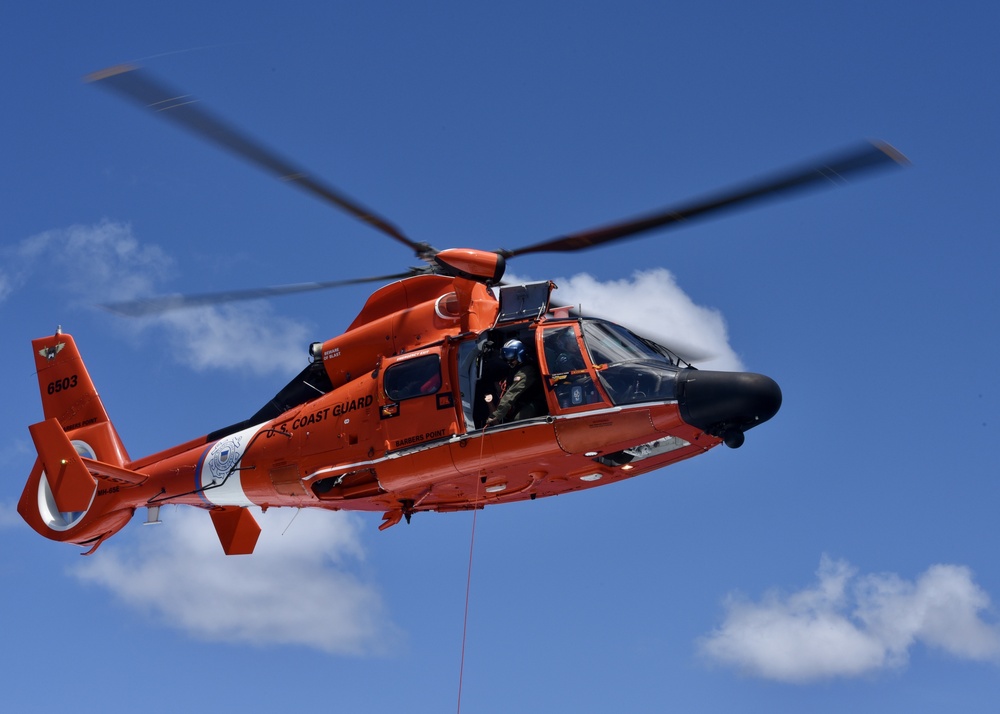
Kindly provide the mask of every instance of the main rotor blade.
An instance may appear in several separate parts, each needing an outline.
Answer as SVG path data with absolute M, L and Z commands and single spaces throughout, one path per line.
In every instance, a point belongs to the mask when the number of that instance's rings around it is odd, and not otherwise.
M 778 173 L 720 193 L 659 212 L 614 224 L 567 235 L 514 250 L 498 251 L 506 258 L 541 252 L 565 252 L 579 250 L 630 237 L 655 229 L 669 227 L 715 212 L 744 206 L 753 202 L 777 198 L 808 188 L 819 188 L 822 184 L 837 185 L 847 183 L 847 177 L 877 168 L 907 164 L 909 160 L 889 144 L 881 142 L 871 142 L 861 147 L 813 163 L 805 167 Z
M 411 248 L 421 259 L 432 250 L 429 245 L 411 240 L 399 228 L 353 199 L 313 178 L 304 171 L 203 109 L 196 98 L 179 93 L 156 80 L 147 72 L 131 65 L 119 65 L 88 75 L 85 80 L 110 89 L 137 103 L 201 137 L 226 149 L 278 177 L 334 205 L 378 230 Z
M 404 273 L 347 280 L 304 283 L 222 292 L 191 295 L 170 295 L 104 304 L 100 307 L 117 314 L 130 317 L 140 317 L 161 314 L 180 309 L 280 296 L 373 282 L 387 282 L 413 276 L 415 272 L 409 271 Z

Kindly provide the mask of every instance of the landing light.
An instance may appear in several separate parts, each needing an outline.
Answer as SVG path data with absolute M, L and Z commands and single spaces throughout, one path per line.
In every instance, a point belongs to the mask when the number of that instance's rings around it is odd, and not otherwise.
M 485 487 L 485 491 L 488 493 L 498 493 L 504 491 L 507 487 L 506 483 L 501 483 Z
M 589 474 L 580 476 L 580 481 L 591 482 L 597 481 L 602 478 L 602 474 L 598 473 Z

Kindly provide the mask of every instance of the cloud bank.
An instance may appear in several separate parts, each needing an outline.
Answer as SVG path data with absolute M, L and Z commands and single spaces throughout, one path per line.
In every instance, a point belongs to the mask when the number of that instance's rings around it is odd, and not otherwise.
M 990 596 L 974 583 L 971 571 L 963 566 L 938 564 L 930 567 L 912 582 L 893 574 L 860 575 L 848 563 L 823 556 L 814 586 L 786 595 L 771 591 L 755 602 L 735 593 L 725 600 L 726 613 L 721 626 L 698 641 L 698 651 L 710 661 L 733 667 L 750 676 L 789 683 L 807 683 L 825 679 L 855 677 L 906 666 L 911 648 L 919 643 L 961 659 L 1000 663 L 1000 626 L 980 617 L 990 606 Z
M 347 514 L 312 510 L 270 509 L 266 514 L 254 513 L 263 530 L 253 556 L 224 556 L 208 513 L 195 508 L 177 507 L 162 511 L 163 525 L 141 529 L 137 536 L 108 544 L 72 571 L 79 580 L 104 587 L 129 606 L 202 640 L 255 645 L 299 645 L 338 655 L 370 655 L 388 652 L 400 638 L 397 628 L 389 622 L 377 588 L 350 569 L 363 558 L 357 519 Z
M 52 282 L 50 275 L 58 275 L 58 282 L 44 288 L 64 293 L 68 298 L 88 306 L 148 297 L 160 291 L 159 287 L 174 271 L 174 260 L 158 246 L 139 242 L 128 223 L 104 221 L 93 225 L 79 225 L 34 235 L 2 253 L 7 269 L 0 274 L 0 302 L 32 280 Z M 310 330 L 304 323 L 276 314 L 268 304 L 260 301 L 212 307 L 201 307 L 145 318 L 119 321 L 135 342 L 151 331 L 168 345 L 176 361 L 198 371 L 221 369 L 259 374 L 294 372 L 304 366 Z M 253 349 L 233 349 L 238 344 L 253 344 Z

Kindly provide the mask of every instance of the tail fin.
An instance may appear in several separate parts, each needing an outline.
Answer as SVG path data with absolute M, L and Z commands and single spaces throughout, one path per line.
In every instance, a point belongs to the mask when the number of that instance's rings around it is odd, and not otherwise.
M 84 439 L 93 449 L 92 458 L 119 466 L 127 464 L 129 457 L 107 413 L 71 335 L 65 334 L 58 330 L 55 335 L 32 341 L 44 416 L 46 420 L 55 419 L 70 438 Z
M 146 477 L 125 468 L 129 457 L 103 405 L 72 337 L 57 330 L 55 335 L 32 341 L 45 421 L 29 427 L 39 457 L 30 475 L 18 505 L 18 511 L 29 525 L 42 535 L 55 540 L 94 545 L 92 549 L 127 523 L 135 509 L 110 498 L 101 498 L 100 479 L 110 479 L 122 483 L 139 483 Z

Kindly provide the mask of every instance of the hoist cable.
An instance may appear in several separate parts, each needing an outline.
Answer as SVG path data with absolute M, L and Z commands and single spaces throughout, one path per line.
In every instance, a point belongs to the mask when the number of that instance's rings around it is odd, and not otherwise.
M 478 512 L 479 487 L 482 479 L 477 472 L 476 481 L 476 494 L 473 503 L 473 518 L 471 532 L 465 599 L 460 665 L 457 710 L 458 714 L 461 712 L 461 703 L 467 631 L 473 561 L 476 525 Z M 482 458 L 485 442 L 485 425 L 481 437 L 481 446 L 479 458 L 480 470 L 482 470 Z

